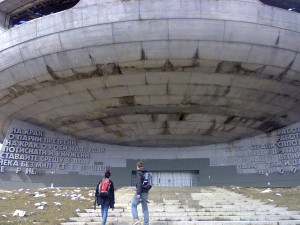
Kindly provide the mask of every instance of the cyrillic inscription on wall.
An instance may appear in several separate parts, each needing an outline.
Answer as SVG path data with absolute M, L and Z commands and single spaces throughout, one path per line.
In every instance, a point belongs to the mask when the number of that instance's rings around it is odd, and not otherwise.
M 27 128 L 23 126 L 16 126 L 12 125 L 9 130 L 4 141 L 3 146 L 0 152 L 0 164 L 1 172 L 10 171 L 14 171 L 17 173 L 36 174 L 40 174 L 44 173 L 49 174 L 68 174 L 72 172 L 75 172 L 82 175 L 96 175 L 103 174 L 106 169 L 106 165 L 101 160 L 101 154 L 105 152 L 105 148 L 94 147 L 72 138 L 62 135 L 58 137 L 45 130 L 38 129 L 37 127 L 33 128 Z M 98 158 L 94 156 L 98 154 Z
M 196 158 L 209 158 L 210 162 L 210 166 L 235 166 L 237 172 L 242 174 L 253 173 L 265 174 L 278 173 L 284 174 L 289 173 L 296 173 L 300 168 L 300 122 L 286 128 L 281 129 L 266 135 L 262 135 L 229 143 L 205 146 L 180 148 L 166 148 L 153 151 L 153 148 L 142 148 L 108 145 L 97 143 L 78 140 L 20 121 L 13 121 L 8 131 L 0 153 L 0 172 L 13 171 L 17 173 L 38 174 L 42 173 L 51 174 L 68 174 L 74 172 L 84 175 L 102 175 L 107 167 L 126 167 L 126 159 L 165 159 Z M 108 153 L 105 149 L 109 149 Z
M 210 158 L 210 166 L 221 166 L 236 165 L 237 172 L 242 174 L 249 173 L 269 174 L 274 173 L 296 173 L 300 168 L 300 128 L 298 123 L 293 126 L 275 131 L 268 136 L 261 136 L 237 142 L 234 145 L 226 147 L 222 150 L 226 153 L 227 157 L 216 157 Z

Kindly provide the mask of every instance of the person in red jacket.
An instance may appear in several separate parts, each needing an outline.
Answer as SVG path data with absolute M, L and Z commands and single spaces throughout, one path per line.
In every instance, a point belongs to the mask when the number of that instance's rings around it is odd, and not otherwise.
M 114 185 L 112 181 L 110 179 L 111 174 L 110 170 L 107 170 L 105 173 L 105 177 L 97 184 L 95 196 L 96 196 L 97 205 L 100 206 L 101 204 L 102 221 L 102 225 L 105 225 L 107 220 L 108 212 L 109 207 L 113 209 L 114 209 L 115 200 L 114 195 Z

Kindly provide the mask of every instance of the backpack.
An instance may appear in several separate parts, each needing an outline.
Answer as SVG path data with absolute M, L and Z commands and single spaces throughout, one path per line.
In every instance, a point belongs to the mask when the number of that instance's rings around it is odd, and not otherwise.
M 147 190 L 149 191 L 152 187 L 153 186 L 152 179 L 152 174 L 148 172 L 145 172 L 143 176 L 143 180 L 142 187 Z
M 108 196 L 108 192 L 110 188 L 111 181 L 108 179 L 102 179 L 102 180 L 99 185 L 99 196 L 102 197 L 106 197 Z

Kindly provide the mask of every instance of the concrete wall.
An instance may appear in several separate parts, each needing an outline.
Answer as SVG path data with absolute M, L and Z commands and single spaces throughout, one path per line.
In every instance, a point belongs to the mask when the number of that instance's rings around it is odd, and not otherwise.
M 253 186 L 294 186 L 300 184 L 300 123 L 278 130 L 268 134 L 229 143 L 196 147 L 170 148 L 143 148 L 108 145 L 78 140 L 15 119 L 7 134 L 1 152 L 1 171 L 0 175 L 1 181 L 0 188 L 23 186 L 48 186 L 52 183 L 56 186 L 93 186 L 104 173 L 107 168 L 111 170 L 117 187 L 131 185 L 131 175 L 138 160 L 143 160 L 148 171 L 199 171 L 199 185 L 215 185 L 219 186 L 230 185 Z
M 6 18 L 6 14 L 0 11 L 0 34 L 5 31 L 5 24 Z

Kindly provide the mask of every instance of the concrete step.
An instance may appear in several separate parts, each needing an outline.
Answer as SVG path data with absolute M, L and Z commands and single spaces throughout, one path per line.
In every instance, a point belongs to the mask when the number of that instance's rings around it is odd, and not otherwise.
M 151 222 L 151 225 L 298 225 L 300 224 L 300 220 L 289 220 L 287 221 L 167 221 Z M 69 222 L 61 223 L 61 225 L 100 225 L 100 220 L 96 222 Z M 110 225 L 130 225 L 130 223 L 126 222 L 108 222 L 105 224 Z
M 273 205 L 263 207 L 261 206 L 254 207 L 246 205 L 246 206 L 241 205 L 239 206 L 234 206 L 230 205 L 226 206 L 205 206 L 197 208 L 190 208 L 184 205 L 177 207 L 179 206 L 157 206 L 149 204 L 148 206 L 151 211 L 154 212 L 179 212 L 181 213 L 194 211 L 201 212 L 243 212 L 247 211 L 258 212 L 263 212 L 266 214 L 282 214 L 282 212 L 286 212 L 288 208 L 284 207 L 277 207 L 271 206 Z M 120 212 L 131 211 L 131 206 L 126 206 L 128 207 L 120 208 L 115 208 L 115 212 Z
M 253 216 L 243 215 L 239 216 L 229 215 L 225 215 L 203 216 L 192 216 L 180 215 L 176 215 L 162 216 L 158 216 L 150 215 L 151 221 L 213 221 L 217 220 L 234 221 L 259 221 L 290 220 L 297 219 L 291 216 L 269 215 L 259 215 Z M 84 221 L 90 222 L 91 221 L 99 220 L 100 216 L 98 214 L 97 216 L 81 217 L 71 217 L 70 220 L 73 221 L 83 222 Z M 118 216 L 109 216 L 107 220 L 110 221 L 131 221 L 132 219 L 131 213 L 126 215 Z
M 296 211 L 288 211 L 287 207 L 278 207 L 270 204 L 266 204 L 258 200 L 253 199 L 218 188 L 205 188 L 205 193 L 201 192 L 203 188 L 192 188 L 189 193 L 189 189 L 171 188 L 160 188 L 158 189 L 154 188 L 149 195 L 149 199 L 150 203 L 148 205 L 151 225 L 200 225 L 204 224 L 207 225 L 211 224 L 216 225 L 234 225 L 238 224 L 257 225 L 300 225 L 300 212 Z M 131 206 L 131 201 L 134 194 L 134 190 L 129 188 L 126 189 L 122 188 L 116 192 L 116 202 L 114 211 L 109 210 L 107 225 L 128 225 L 132 223 Z M 86 209 L 84 213 L 78 213 L 76 217 L 71 217 L 69 223 L 60 223 L 63 225 L 92 225 L 101 223 L 101 211 L 99 206 L 97 209 Z M 139 205 L 138 210 L 141 221 L 143 219 L 141 207 Z
M 268 213 L 262 212 L 249 211 L 237 212 L 203 212 L 196 211 L 192 212 L 189 212 L 181 213 L 180 216 L 188 217 L 189 216 L 216 216 L 214 217 L 221 216 L 250 216 L 254 218 L 255 217 L 261 217 L 262 215 L 267 216 L 273 216 L 274 214 L 275 213 L 267 212 Z M 168 217 L 177 216 L 179 212 L 154 212 L 150 211 L 149 214 L 152 217 L 164 217 L 162 216 Z M 277 214 L 275 215 L 277 216 L 288 217 L 292 217 L 292 215 L 294 219 L 300 218 L 299 212 L 292 212 L 284 211 Z M 109 216 L 112 217 L 123 217 L 131 215 L 130 211 L 125 212 L 121 212 L 109 211 Z M 78 213 L 77 215 L 80 217 L 96 217 L 99 215 L 100 211 L 101 210 L 97 210 L 97 211 L 85 213 Z M 142 215 L 142 213 L 139 209 L 139 215 Z
M 250 209 L 245 207 L 246 208 L 240 208 L 237 210 L 228 209 L 224 208 L 205 208 L 201 209 L 189 208 L 185 208 L 185 212 L 183 212 L 184 214 L 189 215 L 193 215 L 197 214 L 202 215 L 226 215 L 230 214 L 243 215 L 274 215 L 272 214 L 281 215 L 300 215 L 300 211 L 288 211 L 284 208 L 271 208 L 266 211 L 259 208 L 254 209 Z M 150 211 L 150 214 L 169 213 L 179 213 L 176 211 L 171 211 L 157 210 L 154 208 L 149 207 Z M 116 213 L 120 214 L 125 213 L 130 213 L 131 209 L 129 208 L 125 208 L 127 209 L 114 209 L 114 211 L 109 210 L 109 213 L 116 214 Z M 94 213 L 98 213 L 100 210 L 100 208 L 95 209 L 97 210 L 91 209 L 85 209 L 86 213 L 91 213 L 92 216 L 93 214 Z M 84 215 L 84 213 L 79 213 L 78 216 Z M 141 213 L 141 209 L 138 209 L 139 213 Z

